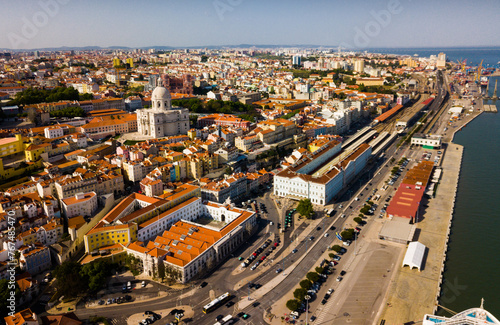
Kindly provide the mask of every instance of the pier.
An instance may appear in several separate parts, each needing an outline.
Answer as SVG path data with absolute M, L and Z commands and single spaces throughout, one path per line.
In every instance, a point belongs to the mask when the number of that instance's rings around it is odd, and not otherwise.
M 483 107 L 484 112 L 492 112 L 496 113 L 498 111 L 496 105 L 486 104 L 484 104 Z
M 389 289 L 387 303 L 380 318 L 385 320 L 387 324 L 401 324 L 411 321 L 417 322 L 421 319 L 423 314 L 436 312 L 443 285 L 443 275 L 454 208 L 463 152 L 463 147 L 457 144 L 449 143 L 442 162 L 442 176 L 435 198 L 431 199 L 423 212 L 422 220 L 416 224 L 419 231 L 416 239 L 427 247 L 427 255 L 424 268 L 420 271 L 399 267 L 395 270 L 397 273 Z

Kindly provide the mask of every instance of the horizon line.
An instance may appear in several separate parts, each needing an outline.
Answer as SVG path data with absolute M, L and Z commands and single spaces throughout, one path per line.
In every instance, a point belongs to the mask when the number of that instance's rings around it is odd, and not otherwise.
M 1 51 L 13 51 L 17 52 L 43 50 L 46 51 L 52 51 L 78 49 L 92 49 L 92 48 L 105 50 L 128 49 L 148 49 L 169 48 L 173 50 L 213 48 L 220 48 L 220 49 L 229 47 L 236 48 L 244 48 L 259 47 L 264 49 L 267 48 L 292 48 L 297 47 L 319 49 L 321 48 L 336 49 L 340 46 L 342 50 L 356 52 L 373 50 L 384 49 L 390 50 L 393 49 L 457 49 L 500 48 L 500 45 L 468 45 L 446 46 L 430 46 L 408 47 L 386 47 L 382 46 L 378 47 L 354 48 L 345 48 L 340 45 L 333 46 L 333 45 L 296 44 L 243 44 L 211 45 L 175 46 L 167 45 L 142 46 L 136 47 L 116 45 L 106 46 L 93 45 L 81 46 L 54 46 L 21 49 L 0 48 Z

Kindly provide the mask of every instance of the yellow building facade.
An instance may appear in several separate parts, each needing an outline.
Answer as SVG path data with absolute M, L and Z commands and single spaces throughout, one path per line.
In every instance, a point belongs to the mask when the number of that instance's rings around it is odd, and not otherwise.
M 22 138 L 22 136 L 18 134 L 13 137 L 6 138 L 0 139 L 0 157 L 3 157 L 22 152 L 24 150 L 24 146 Z
M 106 226 L 95 228 L 87 233 L 84 237 L 85 251 L 89 253 L 102 247 L 117 244 L 122 244 L 124 245 L 129 242 L 137 240 L 137 223 L 131 223 L 130 224 L 120 225 Z

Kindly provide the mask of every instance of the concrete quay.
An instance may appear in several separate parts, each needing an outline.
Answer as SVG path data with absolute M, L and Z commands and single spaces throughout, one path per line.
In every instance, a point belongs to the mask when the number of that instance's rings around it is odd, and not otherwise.
M 378 324 L 382 319 L 387 324 L 401 324 L 409 322 L 420 322 L 425 314 L 430 314 L 436 312 L 441 289 L 444 267 L 450 232 L 463 152 L 463 147 L 457 144 L 449 143 L 442 162 L 443 174 L 437 190 L 435 198 L 429 201 L 428 206 L 423 213 L 421 221 L 417 225 L 417 240 L 427 247 L 426 258 L 421 272 L 415 269 L 404 268 L 398 267 L 396 276 L 389 289 L 387 302 L 378 321 L 374 320 L 374 324 Z
M 484 111 L 487 112 L 495 112 L 495 113 L 497 112 L 497 108 L 496 105 L 486 104 L 484 104 L 483 107 L 484 107 Z

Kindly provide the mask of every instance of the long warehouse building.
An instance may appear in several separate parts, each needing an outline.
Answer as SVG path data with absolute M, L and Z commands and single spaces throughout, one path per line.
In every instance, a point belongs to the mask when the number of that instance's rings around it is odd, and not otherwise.
M 329 204 L 343 187 L 344 188 L 356 175 L 360 173 L 365 166 L 371 154 L 372 147 L 367 144 L 362 144 L 357 148 L 348 152 L 341 152 L 341 144 L 336 141 L 331 141 L 313 153 L 308 152 L 303 155 L 300 160 L 291 166 L 275 175 L 274 180 L 274 195 L 298 200 L 306 198 L 310 199 L 313 204 L 324 205 Z

